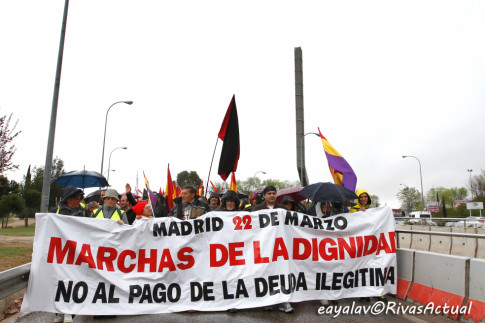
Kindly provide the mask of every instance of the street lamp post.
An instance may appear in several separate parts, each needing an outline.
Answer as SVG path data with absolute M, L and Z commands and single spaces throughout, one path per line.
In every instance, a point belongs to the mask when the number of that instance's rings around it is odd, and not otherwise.
M 471 198 L 473 201 L 473 190 L 472 183 L 471 174 L 473 170 L 471 169 L 467 169 L 467 170 L 469 173 L 469 182 L 471 194 Z
M 115 105 L 119 103 L 124 103 L 129 105 L 133 104 L 133 101 L 120 101 L 113 103 L 108 109 L 106 113 L 105 126 L 104 131 L 103 144 L 102 155 L 101 168 L 101 172 L 99 173 L 103 174 L 104 156 L 105 146 L 106 132 L 107 126 L 108 114 L 111 108 Z M 109 172 L 108 175 L 109 177 Z
M 255 182 L 256 176 L 259 172 L 260 173 L 266 174 L 266 172 L 264 171 L 257 171 L 253 176 Z M 253 190 L 255 190 L 255 186 L 253 186 Z
M 300 181 L 302 186 L 304 186 L 304 182 L 303 178 L 304 174 L 303 170 L 305 165 L 304 166 L 303 153 L 304 149 L 303 148 L 303 141 L 306 135 L 311 134 L 313 134 L 319 137 L 320 137 L 320 135 L 314 132 L 311 132 L 304 134 L 301 139 L 300 146 L 301 148 L 302 146 L 301 153 L 301 165 L 300 174 L 301 172 Z
M 421 188 L 422 197 L 423 211 L 425 207 L 425 204 L 423 188 L 422 173 L 420 160 L 417 157 L 413 156 L 409 156 L 405 155 L 401 157 L 403 158 L 410 157 L 414 158 L 418 161 L 420 170 L 420 174 Z
M 110 164 L 111 156 L 114 151 L 118 149 L 122 149 L 126 150 L 128 148 L 126 147 L 118 147 L 114 149 L 113 149 L 110 154 L 108 166 L 108 171 L 107 171 L 108 173 L 107 180 L 109 183 L 110 168 Z

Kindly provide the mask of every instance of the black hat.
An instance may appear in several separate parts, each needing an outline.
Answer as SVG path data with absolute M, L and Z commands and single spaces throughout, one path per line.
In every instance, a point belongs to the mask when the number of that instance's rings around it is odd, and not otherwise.
M 270 191 L 274 191 L 276 192 L 277 190 L 275 186 L 271 185 L 267 186 L 263 189 L 263 196 L 267 194 Z
M 218 202 L 218 204 L 220 203 L 220 199 L 218 193 L 216 192 L 211 192 L 208 200 L 210 201 L 213 198 L 217 198 Z
M 231 190 L 227 190 L 227 191 L 222 198 L 221 201 L 222 206 L 225 207 L 226 203 L 226 201 L 234 201 L 236 205 L 236 208 L 238 208 L 240 203 L 237 192 Z
M 83 190 L 75 187 L 75 186 L 70 185 L 65 188 L 64 193 L 62 198 L 61 203 L 65 203 L 66 202 L 68 198 L 81 196 L 81 198 L 84 194 Z
M 281 202 L 281 204 L 292 203 L 294 205 L 295 203 L 295 199 L 294 201 L 293 197 L 289 196 L 284 196 Z

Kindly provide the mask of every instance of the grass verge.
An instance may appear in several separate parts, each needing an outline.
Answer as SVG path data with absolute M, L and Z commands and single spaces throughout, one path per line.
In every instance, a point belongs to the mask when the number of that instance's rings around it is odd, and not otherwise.
M 7 246 L 0 244 L 0 259 L 3 259 L 0 263 L 0 271 L 2 271 L 31 262 L 32 256 L 32 246 L 24 245 L 11 245 Z
M 1 228 L 0 231 L 0 236 L 34 236 L 35 230 L 35 224 L 31 225 L 27 227 L 23 226 L 11 228 L 12 227 L 5 228 Z

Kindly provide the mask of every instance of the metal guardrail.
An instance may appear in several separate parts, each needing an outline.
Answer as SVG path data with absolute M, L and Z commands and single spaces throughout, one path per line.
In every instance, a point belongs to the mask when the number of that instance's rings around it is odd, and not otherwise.
M 447 222 L 464 222 L 464 227 L 467 227 L 467 221 L 470 225 L 472 223 L 475 224 L 485 224 L 485 219 L 484 217 L 478 218 L 450 218 L 422 217 L 418 218 L 412 217 L 401 217 L 397 216 L 393 218 L 396 220 L 394 221 L 406 221 L 418 223 L 432 222 L 430 223 L 436 222 L 440 223 Z
M 422 234 L 425 235 L 450 236 L 453 237 L 474 238 L 478 238 L 485 239 L 485 234 L 462 233 L 447 232 L 427 231 L 407 230 L 396 230 L 397 238 L 399 235 L 399 233 Z
M 28 263 L 23 265 L 0 272 L 0 299 L 3 299 L 27 287 L 27 283 L 29 278 L 30 273 L 31 263 Z

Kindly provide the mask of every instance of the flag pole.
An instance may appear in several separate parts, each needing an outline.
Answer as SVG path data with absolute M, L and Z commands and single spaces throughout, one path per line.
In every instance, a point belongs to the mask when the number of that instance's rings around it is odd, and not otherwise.
M 210 175 L 213 162 L 214 157 L 215 155 L 216 149 L 218 142 L 219 137 L 217 137 L 215 146 L 211 162 L 209 171 L 208 180 L 207 178 L 205 193 L 207 192 L 208 188 L 208 184 L 210 179 Z

